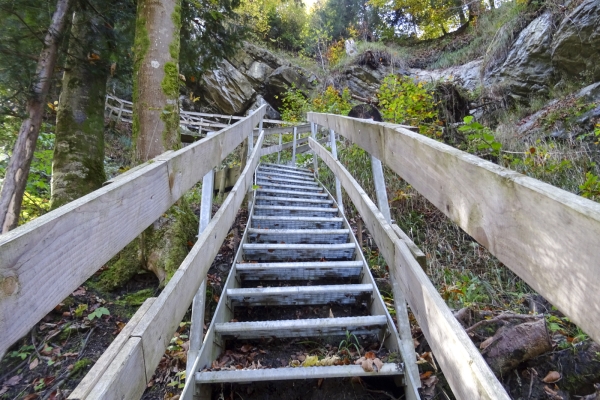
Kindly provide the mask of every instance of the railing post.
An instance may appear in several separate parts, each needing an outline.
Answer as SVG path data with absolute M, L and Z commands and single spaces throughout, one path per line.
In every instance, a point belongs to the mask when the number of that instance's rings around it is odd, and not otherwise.
M 318 177 L 318 157 L 315 151 L 313 151 L 313 167 L 315 176 Z M 317 124 L 311 122 L 311 136 L 316 142 L 316 138 Z
M 391 215 L 388 200 L 384 176 L 382 164 L 380 160 L 373 156 L 371 156 L 372 170 L 378 205 L 380 210 L 383 215 L 388 223 L 391 223 Z
M 203 341 L 203 333 L 206 291 L 206 279 L 204 279 L 201 284 L 193 300 L 190 330 L 190 343 L 187 357 L 186 370 L 186 376 L 191 377 L 193 373 L 192 369 Z M 203 178 L 202 185 L 201 201 L 199 223 L 199 235 L 206 229 L 212 217 L 212 204 L 214 184 L 214 170 L 210 170 Z M 215 132 L 207 132 L 207 137 L 217 133 Z
M 281 156 L 281 150 L 278 151 L 277 160 L 277 164 L 280 164 Z M 279 137 L 279 146 L 283 145 L 282 144 L 282 135 L 280 132 Z
M 292 156 L 292 163 L 295 167 L 296 163 L 296 155 L 297 137 L 297 127 L 294 127 L 293 130 L 293 137 Z
M 251 129 L 250 133 L 248 137 L 248 148 L 247 159 L 250 158 L 251 154 L 252 154 L 254 145 L 253 134 L 254 129 Z M 259 136 L 262 129 L 262 117 L 261 120 L 259 124 Z M 254 112 L 255 111 L 251 110 L 250 109 L 249 116 L 253 114 Z
M 343 206 L 342 197 L 341 184 L 338 178 L 336 176 L 336 196 L 339 209 L 342 214 L 344 214 L 344 210 Z M 330 129 L 330 133 L 331 151 L 334 159 L 337 160 L 338 159 L 337 154 L 337 148 L 335 135 L 335 131 L 332 129 Z

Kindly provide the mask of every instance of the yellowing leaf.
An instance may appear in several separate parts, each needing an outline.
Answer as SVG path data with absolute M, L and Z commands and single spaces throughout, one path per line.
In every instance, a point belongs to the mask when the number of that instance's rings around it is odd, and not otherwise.
M 561 375 L 559 372 L 555 371 L 550 371 L 542 381 L 546 383 L 554 383 L 560 380 L 561 379 Z
M 318 356 L 307 356 L 303 363 L 302 364 L 303 367 L 308 367 L 317 366 L 319 361 L 318 358 Z

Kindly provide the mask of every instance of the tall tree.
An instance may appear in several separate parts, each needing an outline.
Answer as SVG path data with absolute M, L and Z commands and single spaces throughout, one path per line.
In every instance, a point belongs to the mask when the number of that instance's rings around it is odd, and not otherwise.
M 62 89 L 58 107 L 52 172 L 51 197 L 52 208 L 56 208 L 101 187 L 106 178 L 104 170 L 104 103 L 106 92 L 106 82 L 110 67 L 107 31 L 112 29 L 109 22 L 104 20 L 89 3 L 82 3 L 78 5 L 73 17 L 67 62 L 62 82 Z
M 179 129 L 179 68 L 178 64 L 180 47 L 181 11 L 181 0 L 138 0 L 134 49 L 135 56 L 134 65 L 133 122 L 133 132 L 135 145 L 134 160 L 139 163 L 157 156 L 167 150 L 180 147 Z
M 26 109 L 27 117 L 22 123 L 14 149 L 8 166 L 0 195 L 0 226 L 3 234 L 17 226 L 23 197 L 40 127 L 42 120 L 46 97 L 49 90 L 52 76 L 58 55 L 59 40 L 65 28 L 68 12 L 73 0 L 58 0 L 51 24 L 45 37 L 43 47 L 37 63 L 35 81 L 30 93 Z

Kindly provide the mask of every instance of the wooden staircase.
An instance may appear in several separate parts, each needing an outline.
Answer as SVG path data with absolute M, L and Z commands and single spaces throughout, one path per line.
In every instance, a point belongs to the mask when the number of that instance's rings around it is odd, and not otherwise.
M 182 399 L 210 399 L 212 384 L 297 380 L 313 378 L 342 378 L 362 376 L 393 376 L 397 385 L 404 385 L 405 360 L 411 360 L 410 370 L 414 370 L 414 355 L 403 355 L 398 333 L 376 286 L 367 264 L 347 221 L 332 197 L 314 177 L 311 171 L 284 165 L 262 164 L 256 170 L 255 183 L 258 187 L 253 194 L 253 204 L 246 229 L 212 321 L 182 395 Z M 333 352 L 343 338 L 363 343 L 376 343 L 370 357 L 375 355 L 383 360 L 376 370 L 368 372 L 359 365 L 346 361 L 344 365 L 308 366 L 288 365 L 289 358 L 275 366 L 259 358 L 262 366 L 231 370 L 220 370 L 218 360 L 228 350 L 234 351 L 247 343 L 262 349 L 288 345 L 301 338 L 328 343 Z M 257 308 L 268 309 L 266 321 Z

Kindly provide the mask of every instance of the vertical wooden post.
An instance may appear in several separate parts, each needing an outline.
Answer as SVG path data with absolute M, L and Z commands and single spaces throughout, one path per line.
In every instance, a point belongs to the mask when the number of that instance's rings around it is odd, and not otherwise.
M 391 215 L 388 200 L 384 177 L 383 169 L 381 161 L 375 157 L 371 156 L 372 171 L 376 193 L 378 206 L 381 212 L 385 218 L 387 222 L 391 224 Z
M 205 308 L 206 286 L 206 279 L 204 279 L 194 297 L 192 305 L 192 312 L 190 330 L 190 343 L 187 357 L 186 370 L 186 375 L 188 379 L 192 377 L 193 373 L 192 369 L 203 341 L 204 314 Z M 214 184 L 214 170 L 210 170 L 203 178 L 199 222 L 199 235 L 206 229 L 212 217 L 212 204 Z M 207 132 L 207 137 L 216 133 L 214 132 Z
M 277 160 L 277 164 L 280 164 L 281 160 L 281 151 L 282 150 L 278 151 Z M 282 144 L 282 135 L 280 132 L 279 137 L 279 146 L 283 145 Z
M 405 297 L 396 280 L 392 278 L 392 286 L 398 331 L 401 339 L 401 345 L 407 355 L 414 354 L 414 348 L 408 315 L 407 303 Z M 389 206 L 384 176 L 382 164 L 378 158 L 371 156 L 371 160 L 373 177 L 379 210 L 383 215 L 387 222 L 391 224 L 391 214 Z M 417 389 L 420 386 L 419 373 L 415 363 L 410 360 L 406 360 L 406 398 L 409 400 L 414 400 L 419 399 Z
M 336 176 L 336 197 L 338 204 L 339 209 L 342 214 L 344 214 L 344 212 L 342 198 L 341 184 L 338 178 Z M 338 159 L 337 154 L 337 148 L 335 135 L 335 131 L 331 128 L 330 132 L 331 152 L 333 156 L 333 157 L 336 161 Z
M 248 159 L 251 155 L 253 151 L 254 144 L 253 135 L 253 130 L 252 128 L 248 137 L 248 150 L 247 157 Z M 259 133 L 260 135 L 260 130 L 262 130 L 262 118 L 259 127 Z M 251 110 L 250 109 L 249 115 L 251 115 L 255 112 Z
M 318 178 L 318 158 L 317 154 L 313 150 L 313 167 L 315 176 Z M 315 123 L 311 123 L 311 136 L 315 141 L 317 140 L 316 136 L 317 128 L 317 124 Z
M 295 167 L 296 163 L 296 155 L 297 137 L 297 127 L 294 127 L 293 130 L 293 137 L 292 156 L 292 163 Z

